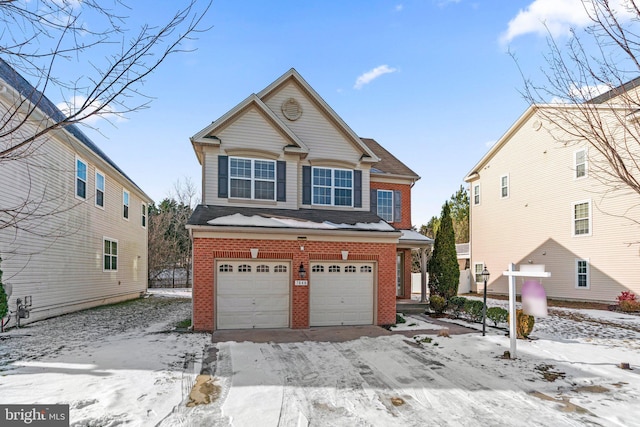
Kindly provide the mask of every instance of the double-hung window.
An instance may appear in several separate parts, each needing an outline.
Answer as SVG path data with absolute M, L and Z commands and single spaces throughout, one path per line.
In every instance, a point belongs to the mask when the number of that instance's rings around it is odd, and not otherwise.
M 76 168 L 75 172 L 76 177 L 75 184 L 75 196 L 81 199 L 86 199 L 87 181 L 87 163 L 80 159 L 81 158 L 76 158 Z
M 98 207 L 104 208 L 105 181 L 105 176 L 100 172 L 96 170 L 95 179 L 95 205 Z
M 587 236 L 591 234 L 591 200 L 573 203 L 573 236 Z
M 508 198 L 509 196 L 509 175 L 504 175 L 500 177 L 501 198 Z
M 130 194 L 127 190 L 123 190 L 123 218 L 128 220 L 129 218 L 129 210 Z
M 575 178 L 581 178 L 587 176 L 587 170 L 588 166 L 587 159 L 587 149 L 581 149 L 583 150 L 576 151 L 574 156 L 575 168 Z
M 353 170 L 315 167 L 312 170 L 312 204 L 317 205 L 342 206 L 353 206 Z
M 141 206 L 141 226 L 144 228 L 146 228 L 147 222 L 147 205 L 144 203 L 142 203 Z
M 275 200 L 276 168 L 276 162 L 271 160 L 266 160 L 243 158 L 231 157 L 229 162 L 230 197 L 235 198 L 266 200 Z
M 103 271 L 117 271 L 118 245 L 118 241 L 111 239 L 105 237 L 103 240 L 104 244 L 103 253 Z
M 485 266 L 483 262 L 479 263 L 474 263 L 475 281 L 477 283 L 483 283 L 484 279 L 482 275 L 482 271 L 483 271 Z
M 589 259 L 576 259 L 576 288 L 581 289 L 590 289 L 589 270 Z
M 475 184 L 473 187 L 473 204 L 475 205 L 479 205 L 480 203 L 480 184 Z
M 381 218 L 388 222 L 393 222 L 393 215 L 394 211 L 393 204 L 393 191 L 387 190 L 377 190 L 377 215 Z

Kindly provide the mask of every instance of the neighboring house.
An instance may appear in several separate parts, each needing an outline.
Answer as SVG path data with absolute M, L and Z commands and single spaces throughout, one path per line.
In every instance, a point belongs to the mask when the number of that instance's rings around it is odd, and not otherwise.
M 28 146 L 25 155 L 0 162 L 0 254 L 2 258 L 3 282 L 14 290 L 9 300 L 10 310 L 16 310 L 16 298 L 30 297 L 32 304 L 28 322 L 90 307 L 137 297 L 147 289 L 147 206 L 152 200 L 76 126 L 72 125 L 48 132 Z M 5 132 L 22 119 L 26 122 L 13 133 L 0 137 L 0 151 L 34 134 L 43 127 L 64 119 L 63 113 L 4 61 L 0 60 L 0 125 Z M 17 215 L 18 227 L 13 226 L 12 215 Z M 17 113 L 11 117 L 8 111 Z
M 558 142 L 572 138 L 544 118 L 555 109 L 573 111 L 571 105 L 532 105 L 464 178 L 471 190 L 470 228 L 471 244 L 472 291 L 482 291 L 483 285 L 480 273 L 486 264 L 490 274 L 487 292 L 508 293 L 508 280 L 502 274 L 510 264 L 543 264 L 552 277 L 541 280 L 549 298 L 613 302 L 622 290 L 640 293 L 638 246 L 638 195 L 623 188 L 616 192 L 596 178 L 596 170 L 593 166 L 603 159 L 585 140 L 572 143 Z M 604 120 L 617 120 L 611 115 L 612 107 L 601 102 L 610 97 L 592 99 L 590 107 Z M 519 294 L 523 281 L 520 277 L 517 282 Z
M 242 328 L 304 328 L 327 325 L 394 324 L 396 298 L 411 297 L 411 250 L 429 248 L 431 240 L 411 230 L 411 187 L 419 179 L 417 175 L 373 140 L 359 138 L 295 70 L 291 69 L 258 94 L 253 94 L 190 139 L 202 169 L 202 204 L 197 207 L 188 224 L 193 241 L 193 325 L 195 330 Z

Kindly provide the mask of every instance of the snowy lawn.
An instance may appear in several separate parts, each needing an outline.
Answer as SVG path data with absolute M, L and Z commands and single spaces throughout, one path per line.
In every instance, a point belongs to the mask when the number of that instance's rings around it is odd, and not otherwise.
M 432 335 L 409 338 L 398 335 L 336 343 L 309 342 L 280 344 L 274 343 L 227 342 L 211 345 L 209 335 L 171 332 L 171 327 L 190 315 L 189 299 L 155 297 L 45 320 L 0 336 L 0 403 L 69 403 L 72 425 L 103 426 L 129 425 L 138 426 L 360 426 L 486 425 L 491 426 L 580 426 L 584 425 L 627 426 L 640 424 L 640 317 L 592 310 L 551 310 L 551 317 L 538 320 L 530 341 L 518 341 L 518 360 L 505 360 L 500 357 L 510 345 L 502 330 L 491 328 L 487 337 L 476 334 L 441 337 Z M 212 373 L 213 381 L 205 385 L 213 400 L 207 405 L 185 406 L 203 355 L 209 357 L 202 365 Z M 407 322 L 425 330 L 428 319 L 407 316 Z M 622 370 L 617 365 L 622 362 L 631 363 L 632 370 Z

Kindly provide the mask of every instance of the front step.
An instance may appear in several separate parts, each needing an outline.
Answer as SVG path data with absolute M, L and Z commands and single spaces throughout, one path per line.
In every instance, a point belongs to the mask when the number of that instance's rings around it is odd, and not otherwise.
M 396 303 L 396 312 L 406 314 L 412 314 L 425 313 L 429 307 L 429 305 L 427 302 L 409 301 L 398 300 Z

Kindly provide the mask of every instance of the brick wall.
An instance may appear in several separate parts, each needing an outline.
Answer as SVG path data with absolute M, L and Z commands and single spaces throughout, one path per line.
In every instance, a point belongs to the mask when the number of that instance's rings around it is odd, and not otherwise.
M 217 239 L 196 237 L 193 241 L 193 328 L 198 331 L 211 331 L 215 329 L 214 297 L 215 277 L 214 267 L 216 259 L 251 259 L 250 248 L 259 248 L 258 259 L 284 259 L 292 261 L 291 306 L 291 328 L 309 328 L 309 287 L 313 285 L 310 277 L 308 286 L 293 286 L 293 281 L 298 279 L 298 268 L 301 262 L 307 271 L 311 270 L 308 262 L 316 260 L 342 260 L 341 250 L 349 251 L 348 259 L 356 261 L 376 261 L 378 266 L 377 307 L 376 324 L 383 325 L 395 323 L 396 244 L 386 243 L 322 242 L 310 241 L 261 240 L 243 239 Z
M 401 221 L 390 223 L 395 229 L 409 229 L 412 227 L 411 214 L 411 186 L 407 184 L 395 184 L 375 182 L 370 183 L 370 189 L 390 190 L 392 191 L 397 190 L 401 191 Z

